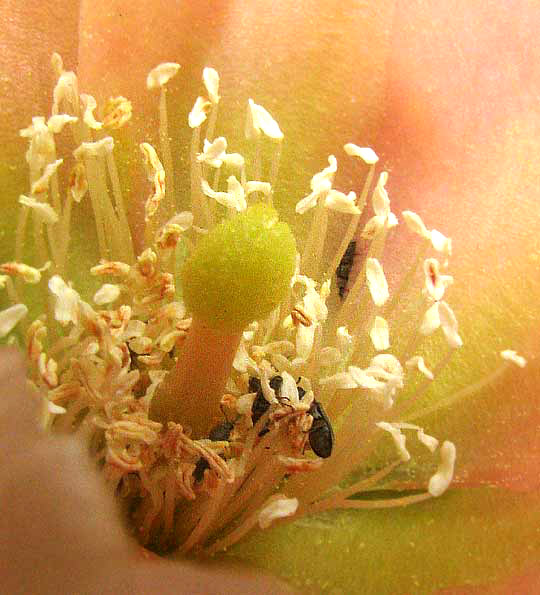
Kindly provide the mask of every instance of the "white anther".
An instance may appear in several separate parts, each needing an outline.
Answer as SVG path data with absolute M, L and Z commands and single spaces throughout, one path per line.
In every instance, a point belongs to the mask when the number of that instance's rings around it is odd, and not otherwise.
M 375 424 L 381 429 L 389 433 L 394 441 L 398 455 L 403 462 L 409 461 L 411 457 L 410 454 L 406 448 L 406 437 L 396 425 L 386 422 L 379 422 Z
M 431 239 L 431 234 L 426 227 L 419 215 L 411 211 L 403 211 L 402 214 L 405 222 L 410 231 L 426 239 Z
M 241 184 L 234 175 L 228 177 L 227 182 L 227 189 L 229 196 L 233 197 L 234 202 L 236 210 L 240 212 L 246 210 L 247 204 L 245 198 L 245 193 L 243 188 Z
M 219 76 L 218 72 L 214 69 L 210 67 L 205 67 L 203 70 L 203 82 L 205 86 L 210 100 L 213 104 L 217 104 L 220 100 L 219 91 Z
M 500 356 L 505 360 L 513 363 L 522 368 L 526 367 L 526 359 L 522 356 L 518 355 L 518 353 L 514 350 L 507 349 L 500 352 Z
M 430 232 L 430 237 L 433 248 L 437 251 L 442 253 L 448 257 L 452 255 L 452 240 L 443 235 L 442 233 L 435 229 Z
M 197 162 L 204 163 L 212 167 L 217 168 L 221 167 L 223 160 L 225 157 L 227 146 L 227 140 L 223 137 L 219 137 L 210 142 L 205 138 L 203 145 L 203 152 L 197 155 Z
M 223 158 L 223 163 L 227 166 L 233 168 L 242 169 L 245 165 L 245 159 L 241 154 L 237 153 L 227 153 Z
M 93 300 L 97 305 L 103 305 L 111 303 L 115 301 L 119 296 L 121 291 L 119 286 L 115 284 L 103 284 L 100 289 L 96 291 L 94 295 Z
M 277 123 L 265 108 L 257 104 L 250 98 L 248 101 L 248 105 L 245 129 L 245 135 L 247 139 L 252 139 L 260 137 L 261 132 L 272 139 L 281 141 L 284 136 Z
M 344 147 L 345 152 L 350 156 L 360 157 L 365 163 L 369 165 L 373 165 L 378 162 L 379 159 L 375 152 L 371 148 L 365 147 L 360 147 L 353 143 L 346 143 Z
M 424 335 L 429 335 L 433 332 L 440 327 L 440 320 L 438 306 L 438 302 L 433 303 L 425 313 L 420 327 L 419 332 Z
M 58 215 L 51 205 L 47 203 L 38 201 L 32 197 L 28 197 L 24 195 L 20 195 L 19 199 L 19 203 L 32 209 L 36 214 L 44 223 L 49 224 L 53 224 L 58 222 Z
M 78 293 L 65 283 L 63 279 L 58 275 L 54 275 L 49 281 L 48 285 L 49 289 L 55 297 L 55 318 L 60 324 L 65 325 L 71 322 L 75 324 L 78 322 L 80 297 Z
M 374 348 L 378 351 L 383 351 L 389 349 L 390 345 L 389 332 L 389 326 L 387 321 L 383 318 L 379 316 L 376 316 L 370 331 L 370 337 L 372 341 Z
M 325 199 L 325 206 L 330 209 L 347 214 L 360 215 L 362 211 L 356 206 L 356 196 L 355 192 L 350 192 L 346 195 L 343 193 L 336 190 L 330 190 Z
M 453 277 L 449 275 L 441 275 L 439 269 L 439 263 L 437 259 L 433 258 L 429 258 L 424 261 L 424 267 L 425 283 L 424 287 L 425 291 L 433 300 L 437 301 L 441 300 L 444 295 L 446 288 L 453 283 Z
M 93 158 L 104 157 L 112 152 L 114 147 L 114 141 L 112 137 L 108 136 L 98 141 L 92 142 L 83 142 L 73 153 L 76 159 L 79 160 L 86 157 Z
M 438 303 L 438 310 L 441 326 L 441 327 L 450 346 L 454 348 L 458 348 L 462 346 L 463 343 L 461 338 L 458 333 L 458 323 L 454 313 L 450 307 L 446 302 L 442 301 Z
M 378 306 L 381 306 L 385 304 L 389 297 L 388 285 L 384 273 L 383 269 L 379 261 L 373 257 L 366 260 L 366 279 L 368 287 L 374 303 Z
M 180 67 L 178 63 L 166 62 L 160 64 L 151 70 L 147 76 L 146 83 L 148 89 L 151 89 L 163 87 L 170 79 L 176 75 Z
M 408 368 L 414 368 L 416 369 L 429 379 L 431 380 L 435 379 L 433 373 L 429 370 L 425 364 L 424 358 L 421 356 L 414 356 L 408 360 L 405 364 Z
M 47 164 L 40 178 L 33 183 L 31 189 L 31 194 L 34 195 L 40 194 L 45 192 L 48 190 L 51 178 L 55 175 L 57 171 L 59 166 L 63 163 L 63 159 L 59 159 L 51 163 Z
M 84 123 L 90 128 L 94 130 L 100 130 L 103 126 L 103 124 L 95 119 L 93 111 L 97 108 L 97 103 L 95 99 L 92 95 L 85 94 L 81 94 L 80 98 L 84 109 L 83 118 Z
M 194 105 L 188 116 L 188 121 L 189 127 L 193 129 L 199 127 L 207 118 L 207 114 L 211 106 L 211 102 L 204 98 L 199 96 L 196 100 Z
M 281 494 L 277 494 L 270 498 L 258 514 L 258 520 L 259 526 L 263 529 L 267 528 L 276 520 L 292 516 L 296 513 L 299 503 L 298 498 L 288 498 Z
M 454 444 L 449 441 L 445 441 L 440 450 L 440 454 L 441 460 L 436 472 L 430 479 L 428 486 L 428 491 L 432 496 L 437 497 L 443 494 L 449 486 L 453 478 L 456 455 L 456 449 Z

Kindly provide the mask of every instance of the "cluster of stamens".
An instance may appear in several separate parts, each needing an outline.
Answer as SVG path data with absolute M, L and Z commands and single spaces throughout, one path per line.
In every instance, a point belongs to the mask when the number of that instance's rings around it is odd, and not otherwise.
M 330 509 L 402 506 L 442 495 L 452 480 L 456 452 L 451 441 L 440 442 L 410 421 L 417 413 L 414 407 L 462 343 L 455 314 L 443 297 L 453 278 L 440 272 L 448 266 L 452 241 L 436 230 L 428 230 L 417 213 L 402 213 L 407 229 L 419 239 L 418 253 L 392 297 L 381 262 L 386 242 L 399 221 L 390 209 L 384 171 L 371 191 L 377 159 L 374 151 L 349 143 L 344 151 L 369 169 L 359 196 L 332 188 L 338 160 L 330 155 L 327 167 L 311 179 L 311 192 L 297 203 L 297 214 L 312 213 L 310 234 L 300 254 L 288 297 L 264 320 L 255 321 L 244 331 L 221 402 L 223 420 L 204 437 L 195 439 L 183 424 L 150 420 L 147 413 L 154 393 L 173 366 L 192 323 L 176 289 L 179 255 L 190 251 L 217 222 L 257 201 L 272 202 L 283 134 L 267 110 L 249 100 L 245 136 L 256 144 L 254 171 L 259 172 L 263 140 L 272 148 L 269 180 L 248 180 L 246 160 L 239 153 L 229 153 L 225 138 L 214 138 L 220 81 L 214 69 L 205 69 L 203 79 L 208 97 L 198 97 L 188 119 L 193 132 L 191 152 L 191 204 L 180 212 L 174 184 L 174 162 L 167 131 L 166 84 L 178 71 L 178 64 L 161 64 L 148 75 L 147 87 L 160 89 L 159 151 L 146 142 L 140 145 L 151 190 L 145 207 L 145 247 L 136 257 L 114 154 L 114 140 L 105 133 L 129 122 L 132 104 L 121 96 L 105 104 L 100 121 L 94 115 L 97 103 L 90 95 L 79 95 L 75 73 L 65 71 L 58 55 L 52 61 L 58 77 L 50 119 L 36 118 L 21 134 L 29 140 L 30 195 L 22 196 L 14 260 L 0 265 L 0 282 L 12 304 L 0 313 L 0 334 L 13 343 L 22 342 L 30 363 L 30 382 L 44 402 L 43 424 L 52 431 L 79 434 L 124 507 L 139 541 L 163 552 L 172 548 L 210 553 L 226 549 L 253 529 Z M 82 298 L 67 278 L 72 210 L 87 196 L 92 204 L 100 260 L 88 273 L 105 281 L 93 296 L 94 306 Z M 399 492 L 407 476 L 397 469 L 411 459 L 406 443 L 409 432 L 437 459 L 415 483 L 415 490 Z M 326 266 L 322 266 L 328 220 L 335 211 L 350 218 L 345 233 Z M 76 144 L 65 190 L 59 182 L 64 160 L 57 159 L 55 136 L 70 126 Z M 400 335 L 399 306 L 404 296 L 416 296 L 419 324 Z M 41 284 L 43 313 L 30 322 L 22 294 L 25 284 Z M 368 461 L 385 433 L 394 441 L 398 457 L 373 469 Z M 447 346 L 438 360 L 427 364 L 421 346 L 440 328 Z M 345 285 L 354 257 L 354 242 L 364 242 L 368 250 L 355 280 Z M 503 369 L 432 406 L 442 406 L 469 395 L 501 373 Z M 360 219 L 370 192 L 374 213 L 358 235 Z M 33 223 L 34 267 L 26 264 L 29 221 Z M 378 489 L 395 490 L 395 498 L 362 498 L 362 494 Z M 509 349 L 501 357 L 522 366 L 526 361 Z M 336 288 L 335 270 L 339 270 L 340 293 Z M 225 186 L 221 180 L 222 171 L 229 172 Z

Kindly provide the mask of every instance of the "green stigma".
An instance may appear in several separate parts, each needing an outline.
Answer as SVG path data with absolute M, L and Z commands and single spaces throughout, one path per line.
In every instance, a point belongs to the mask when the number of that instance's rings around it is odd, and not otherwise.
M 241 329 L 254 320 L 262 318 L 275 308 L 286 295 L 295 269 L 296 247 L 295 239 L 288 225 L 279 221 L 277 211 L 270 206 L 260 203 L 250 207 L 244 212 L 222 222 L 198 242 L 196 249 L 186 262 L 182 271 L 183 297 L 187 307 L 196 317 L 214 328 L 233 330 Z

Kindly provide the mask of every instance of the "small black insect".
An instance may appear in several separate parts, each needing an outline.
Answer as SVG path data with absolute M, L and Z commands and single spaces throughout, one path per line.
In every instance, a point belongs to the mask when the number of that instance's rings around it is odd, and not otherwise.
M 252 404 L 251 412 L 253 425 L 255 425 L 260 418 L 268 411 L 270 404 L 264 396 L 261 385 L 260 380 L 254 376 L 249 379 L 249 388 L 250 392 L 257 392 L 256 396 Z M 281 376 L 277 375 L 272 377 L 269 383 L 270 387 L 275 391 L 277 396 L 279 396 L 283 380 Z
M 312 425 L 309 431 L 309 441 L 311 448 L 315 454 L 321 458 L 327 458 L 331 456 L 334 442 L 334 433 L 331 423 L 322 406 L 318 401 L 314 400 L 311 404 L 307 413 L 313 417 Z M 270 404 L 264 397 L 260 381 L 256 376 L 249 379 L 249 391 L 257 393 L 252 405 L 251 413 L 252 415 L 252 423 L 255 425 L 260 418 L 268 411 Z M 283 380 L 282 376 L 276 375 L 270 381 L 269 383 L 279 399 Z M 299 400 L 303 399 L 306 393 L 305 389 L 297 385 Z M 268 426 L 259 431 L 259 438 L 269 432 Z M 297 383 L 302 379 L 298 378 Z
M 211 441 L 225 441 L 229 440 L 230 435 L 234 427 L 233 422 L 225 421 L 218 424 L 210 430 L 208 437 Z
M 195 468 L 193 472 L 193 476 L 197 484 L 203 480 L 205 470 L 210 468 L 208 461 L 202 457 L 197 460 Z
M 313 420 L 312 425 L 309 431 L 309 441 L 311 448 L 315 454 L 321 458 L 327 458 L 331 456 L 333 446 L 335 438 L 331 423 L 324 410 L 322 405 L 314 399 L 307 413 L 312 416 Z
M 340 298 L 343 298 L 345 294 L 350 274 L 354 261 L 356 253 L 356 241 L 352 239 L 341 259 L 336 271 L 337 285 Z
M 228 421 L 224 421 L 213 427 L 210 431 L 208 437 L 212 441 L 227 441 L 234 427 L 233 423 Z M 205 470 L 211 468 L 208 462 L 203 456 L 197 460 L 195 468 L 193 472 L 193 476 L 196 482 L 199 482 L 203 480 Z

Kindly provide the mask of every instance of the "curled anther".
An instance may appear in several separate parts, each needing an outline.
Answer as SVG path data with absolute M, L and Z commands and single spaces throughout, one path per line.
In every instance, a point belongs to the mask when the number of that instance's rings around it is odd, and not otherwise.
M 301 325 L 307 327 L 311 326 L 313 323 L 313 321 L 301 306 L 296 306 L 291 312 L 291 317 L 295 325 L 296 326 Z

